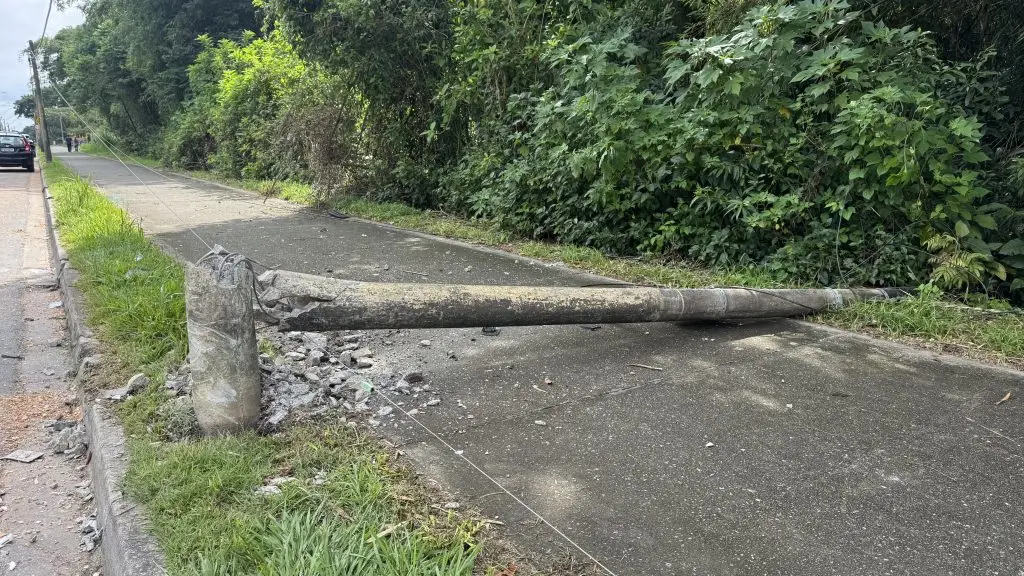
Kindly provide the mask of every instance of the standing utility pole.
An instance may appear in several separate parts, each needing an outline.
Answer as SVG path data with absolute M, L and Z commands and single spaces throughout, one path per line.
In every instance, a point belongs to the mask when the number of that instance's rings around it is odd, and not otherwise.
M 36 60 L 35 45 L 30 39 L 29 44 L 30 60 L 33 74 L 34 96 L 37 114 L 37 125 L 39 128 L 38 141 L 42 142 L 45 153 L 46 162 L 52 162 L 52 155 L 50 143 L 46 129 L 46 119 L 39 77 Z

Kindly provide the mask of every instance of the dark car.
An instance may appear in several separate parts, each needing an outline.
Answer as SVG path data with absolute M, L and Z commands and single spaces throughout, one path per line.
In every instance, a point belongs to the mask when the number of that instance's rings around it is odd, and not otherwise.
M 31 172 L 35 171 L 34 153 L 33 146 L 24 135 L 16 133 L 0 133 L 0 166 L 9 167 L 21 167 Z

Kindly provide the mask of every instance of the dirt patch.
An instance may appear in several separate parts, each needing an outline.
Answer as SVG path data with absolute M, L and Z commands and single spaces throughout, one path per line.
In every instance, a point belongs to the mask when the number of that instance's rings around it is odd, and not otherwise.
M 49 393 L 39 393 L 8 396 L 0 396 L 0 414 L 5 415 L 0 420 L 0 451 L 5 453 L 16 448 L 19 443 L 39 428 L 40 422 L 48 420 L 80 420 L 81 412 L 73 398 L 65 394 Z

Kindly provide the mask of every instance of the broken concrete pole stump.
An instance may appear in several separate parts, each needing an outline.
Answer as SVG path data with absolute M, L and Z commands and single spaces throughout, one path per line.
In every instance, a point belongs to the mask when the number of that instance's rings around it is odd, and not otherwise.
M 217 247 L 196 265 L 189 265 L 186 274 L 186 306 L 193 403 L 200 426 L 206 435 L 226 435 L 257 427 L 260 414 L 261 378 L 253 311 L 253 275 L 242 257 L 228 254 Z

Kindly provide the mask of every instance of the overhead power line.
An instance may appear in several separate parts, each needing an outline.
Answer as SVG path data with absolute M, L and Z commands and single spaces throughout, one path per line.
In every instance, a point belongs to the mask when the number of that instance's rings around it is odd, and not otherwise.
M 43 28 L 42 35 L 41 33 L 40 40 L 45 38 L 48 26 L 48 24 L 52 10 L 53 6 L 53 0 L 50 0 L 48 6 Z

